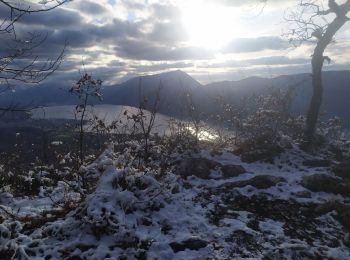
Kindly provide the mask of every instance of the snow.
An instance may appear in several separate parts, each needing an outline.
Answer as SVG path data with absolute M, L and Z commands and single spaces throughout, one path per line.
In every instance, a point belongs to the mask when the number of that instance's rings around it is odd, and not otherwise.
M 323 244 L 321 238 L 311 245 L 305 241 L 288 233 L 286 227 L 286 222 L 268 217 L 260 218 L 253 212 L 235 207 L 235 200 L 240 196 L 251 199 L 263 196 L 267 197 L 267 201 L 277 199 L 288 202 L 292 201 L 304 205 L 322 203 L 326 201 L 347 201 L 342 196 L 319 192 L 310 192 L 310 197 L 301 198 L 295 194 L 308 191 L 299 184 L 303 176 L 319 173 L 331 174 L 328 168 L 308 168 L 302 165 L 303 161 L 314 157 L 296 149 L 285 152 L 272 164 L 258 162 L 249 164 L 241 161 L 239 157 L 225 150 L 218 156 L 211 156 L 209 150 L 202 150 L 199 156 L 225 164 L 242 165 L 248 172 L 226 180 L 220 178 L 220 171 L 212 170 L 213 179 L 205 180 L 195 177 L 184 180 L 175 174 L 171 168 L 162 176 L 156 167 L 149 167 L 141 170 L 133 165 L 132 145 L 121 153 L 114 152 L 112 144 L 94 163 L 80 168 L 80 172 L 91 178 L 98 178 L 96 189 L 84 198 L 80 204 L 65 216 L 52 220 L 31 232 L 27 232 L 21 222 L 8 218 L 0 224 L 0 250 L 12 249 L 17 252 L 16 257 L 25 256 L 41 259 L 50 256 L 54 259 L 60 259 L 68 256 L 79 256 L 84 259 L 115 259 L 119 256 L 124 256 L 128 259 L 135 259 L 144 255 L 149 259 L 236 259 L 240 258 L 263 259 L 263 257 L 292 259 L 301 256 L 297 252 L 305 252 L 304 258 L 312 258 L 317 253 L 322 253 L 324 257 L 332 257 L 336 259 L 350 259 L 350 249 L 342 244 L 333 247 Z M 64 181 L 59 183 L 52 191 L 42 187 L 37 197 L 29 198 L 16 198 L 5 192 L 0 193 L 0 202 L 5 209 L 21 219 L 38 216 L 44 212 L 55 209 L 58 203 L 64 201 L 80 201 L 80 194 L 71 190 Z M 268 175 L 286 178 L 286 182 L 266 189 L 258 189 L 252 186 L 232 188 L 227 194 L 209 193 L 225 183 L 247 180 L 257 175 Z M 317 218 L 320 223 L 319 232 L 337 238 L 344 234 L 343 227 L 329 214 Z M 188 248 L 175 252 L 170 244 L 192 240 L 204 241 L 207 246 L 195 249 Z M 252 226 L 253 221 L 257 221 L 257 227 Z M 223 210 L 221 216 L 217 210 Z M 225 197 L 233 196 L 226 201 Z M 213 217 L 218 217 L 217 223 Z

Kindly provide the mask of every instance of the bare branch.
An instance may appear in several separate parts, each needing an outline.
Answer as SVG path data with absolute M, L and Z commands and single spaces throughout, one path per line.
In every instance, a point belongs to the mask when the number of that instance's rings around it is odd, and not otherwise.
M 2 37 L 2 44 L 8 49 L 3 49 L 0 58 L 0 95 L 8 91 L 13 87 L 12 82 L 32 83 L 36 84 L 41 82 L 57 70 L 63 60 L 67 44 L 65 43 L 62 49 L 55 58 L 44 58 L 36 53 L 47 39 L 47 34 L 40 34 L 30 33 L 18 36 L 16 32 L 16 25 L 25 14 L 48 12 L 72 0 L 43 0 L 36 4 L 32 2 L 20 1 L 12 1 L 0 0 L 0 6 L 7 8 L 9 12 L 8 17 L 0 21 L 0 34 Z M 26 108 L 21 108 L 13 104 L 0 106 L 0 117 L 9 112 L 24 112 L 29 110 Z
M 344 25 L 350 19 L 347 16 L 350 10 L 350 0 L 340 5 L 334 0 L 328 0 L 328 10 L 323 9 L 322 3 L 318 0 L 301 0 L 296 11 L 291 12 L 286 16 L 285 20 L 292 26 L 289 32 L 285 34 L 289 39 L 291 43 L 301 44 L 306 41 L 311 41 L 312 39 L 316 39 L 316 45 L 314 49 L 311 62 L 312 68 L 312 79 L 313 93 L 309 108 L 307 115 L 305 135 L 305 140 L 307 144 L 311 144 L 313 142 L 320 108 L 322 101 L 323 92 L 322 75 L 322 71 L 324 63 L 327 60 L 329 64 L 331 60 L 328 56 L 324 56 L 324 52 L 333 40 L 335 35 Z M 329 23 L 328 19 L 330 14 L 335 14 L 335 18 L 331 17 L 332 19 Z
M 71 0 L 64 0 L 58 1 L 60 0 L 45 0 L 40 2 L 43 2 L 38 5 L 45 7 L 41 9 L 37 8 L 32 8 L 29 4 L 27 8 L 20 7 L 20 5 L 17 5 L 12 2 L 4 0 L 0 0 L 0 3 L 4 4 L 6 6 L 11 9 L 11 12 L 16 11 L 23 13 L 34 13 L 45 12 L 50 11 L 68 2 L 73 1 Z M 47 4 L 51 4 L 49 3 L 54 3 L 52 6 L 46 7 Z

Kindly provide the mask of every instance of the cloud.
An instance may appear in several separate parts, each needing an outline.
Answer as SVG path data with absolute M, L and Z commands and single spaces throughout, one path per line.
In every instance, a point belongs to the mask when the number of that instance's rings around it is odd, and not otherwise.
M 251 65 L 283 65 L 302 64 L 306 64 L 310 62 L 308 59 L 302 58 L 291 58 L 284 56 L 272 56 L 270 57 L 265 57 L 254 59 L 246 60 L 246 64 L 247 63 Z
M 201 48 L 191 47 L 171 47 L 164 45 L 158 45 L 155 43 L 145 41 L 135 40 L 130 40 L 119 41 L 118 44 L 115 48 L 117 55 L 124 58 L 139 60 L 160 61 L 188 60 L 197 59 L 207 59 L 213 57 L 213 53 L 209 50 Z
M 80 3 L 79 6 L 79 10 L 87 14 L 94 15 L 99 15 L 108 12 L 108 10 L 103 6 L 98 3 L 90 1 L 85 0 L 85 1 Z
M 295 0 L 282 0 L 284 1 L 278 0 L 205 0 L 217 4 L 221 4 L 227 6 L 233 6 L 237 7 L 244 6 L 249 6 L 253 8 L 263 8 L 266 6 L 273 6 L 284 7 L 296 2 Z
M 171 70 L 188 68 L 193 67 L 194 64 L 192 63 L 180 62 L 171 63 L 165 62 L 161 62 L 163 63 L 152 63 L 148 65 L 136 65 L 132 66 L 135 70 L 135 71 L 140 73 L 144 72 L 155 71 L 160 71 Z
M 223 48 L 222 51 L 224 53 L 240 53 L 253 52 L 257 52 L 265 50 L 280 50 L 285 49 L 289 47 L 289 44 L 285 41 L 279 37 L 273 36 L 263 36 L 265 37 L 251 38 L 246 38 L 236 39 L 232 41 Z
M 266 65 L 271 66 L 296 65 L 300 65 L 309 64 L 310 60 L 303 58 L 291 58 L 284 56 L 272 56 L 268 57 L 263 57 L 254 59 L 236 60 L 229 60 L 224 62 L 214 63 L 208 63 L 204 62 L 204 63 L 198 65 L 198 68 L 210 68 L 214 69 L 223 68 L 246 68 L 250 67 L 252 68 L 256 68 L 256 66 L 262 66 Z
M 183 42 L 189 39 L 189 37 L 185 29 L 182 25 L 182 24 L 172 22 L 169 22 L 165 23 L 158 23 L 154 24 L 154 27 L 151 33 L 146 36 L 149 40 L 151 40 L 155 42 L 161 42 L 174 45 L 175 44 L 179 42 Z
M 20 24 L 29 25 L 37 25 L 42 27 L 59 28 L 63 28 L 68 26 L 72 26 L 76 27 L 81 25 L 83 19 L 79 13 L 80 12 L 59 8 L 46 12 L 30 14 L 27 14 L 22 16 L 17 23 L 18 27 Z M 9 19 L 11 14 L 10 9 L 0 3 L 0 20 L 4 20 Z
M 166 20 L 164 19 L 171 20 L 178 20 L 181 16 L 181 12 L 179 8 L 173 5 L 169 4 L 161 4 L 157 3 L 152 5 L 153 13 L 154 17 L 157 17 L 157 19 Z

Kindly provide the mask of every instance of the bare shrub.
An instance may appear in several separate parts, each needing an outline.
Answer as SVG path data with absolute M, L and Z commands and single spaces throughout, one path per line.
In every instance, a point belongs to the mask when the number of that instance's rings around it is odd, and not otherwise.
M 128 111 L 125 112 L 125 116 L 127 116 L 127 119 L 133 122 L 133 128 L 132 135 L 140 134 L 141 139 L 140 140 L 142 144 L 143 148 L 142 156 L 145 162 L 147 162 L 149 158 L 150 154 L 151 140 L 151 134 L 155 127 L 155 121 L 160 105 L 160 94 L 163 87 L 161 80 L 154 94 L 154 98 L 153 102 L 149 100 L 147 96 L 142 96 L 142 83 L 140 77 L 139 84 L 139 105 L 136 113 L 131 113 L 130 115 Z
M 89 74 L 85 73 L 76 83 L 76 84 L 71 87 L 70 91 L 72 94 L 77 96 L 79 100 L 78 104 L 75 109 L 76 113 L 79 117 L 79 152 L 80 164 L 84 163 L 84 138 L 85 132 L 84 127 L 84 123 L 86 119 L 86 113 L 89 99 L 93 97 L 102 98 L 101 90 L 102 84 L 102 80 L 96 80 Z
M 297 142 L 301 140 L 303 136 L 303 132 L 305 121 L 303 117 L 292 115 L 291 111 L 292 91 L 283 91 L 279 89 L 273 90 L 269 93 L 270 94 L 251 97 L 249 102 L 251 111 L 244 111 L 245 117 L 239 120 L 235 120 L 234 130 L 238 132 L 238 138 L 236 139 L 237 151 L 239 154 L 243 154 L 246 160 L 251 161 L 262 159 L 268 159 L 279 153 L 293 141 Z

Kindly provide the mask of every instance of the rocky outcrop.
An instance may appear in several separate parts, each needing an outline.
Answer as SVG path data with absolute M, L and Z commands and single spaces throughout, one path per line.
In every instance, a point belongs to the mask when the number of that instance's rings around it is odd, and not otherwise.
M 208 242 L 204 240 L 197 238 L 190 238 L 186 240 L 181 242 L 173 242 L 169 244 L 172 249 L 175 253 L 180 251 L 184 251 L 187 249 L 194 250 L 198 250 L 207 246 L 208 244 Z
M 301 184 L 306 188 L 314 192 L 324 192 L 344 195 L 345 196 L 350 196 L 350 183 L 345 181 L 340 178 L 335 177 L 325 174 L 313 174 L 315 175 L 307 176 L 303 177 Z
M 345 162 L 338 164 L 333 167 L 333 171 L 335 175 L 344 179 L 350 180 L 350 162 Z
M 221 167 L 221 171 L 224 179 L 229 178 L 236 177 L 247 172 L 246 171 L 241 165 L 225 165 Z
M 228 187 L 232 188 L 239 187 L 244 187 L 249 185 L 254 187 L 258 189 L 266 189 L 272 187 L 281 182 L 286 182 L 286 181 L 283 177 L 279 177 L 268 175 L 259 175 L 247 180 L 232 182 L 223 184 L 218 188 L 224 188 Z
M 215 161 L 204 158 L 188 158 L 178 162 L 175 173 L 179 175 L 185 179 L 189 176 L 195 176 L 199 178 L 205 179 L 209 179 L 213 178 L 211 175 L 211 170 L 221 170 L 222 176 L 225 179 L 239 176 L 239 175 L 247 172 L 242 166 L 238 165 L 222 165 Z
M 195 176 L 204 179 L 210 179 L 210 175 L 211 171 L 217 168 L 222 165 L 221 164 L 217 162 L 204 158 L 188 158 L 179 162 L 176 168 L 176 172 L 175 173 L 179 175 L 185 179 L 190 176 Z
M 316 159 L 314 160 L 307 160 L 303 162 L 303 165 L 311 168 L 322 167 L 328 167 L 332 164 L 331 163 L 329 160 L 321 159 Z

